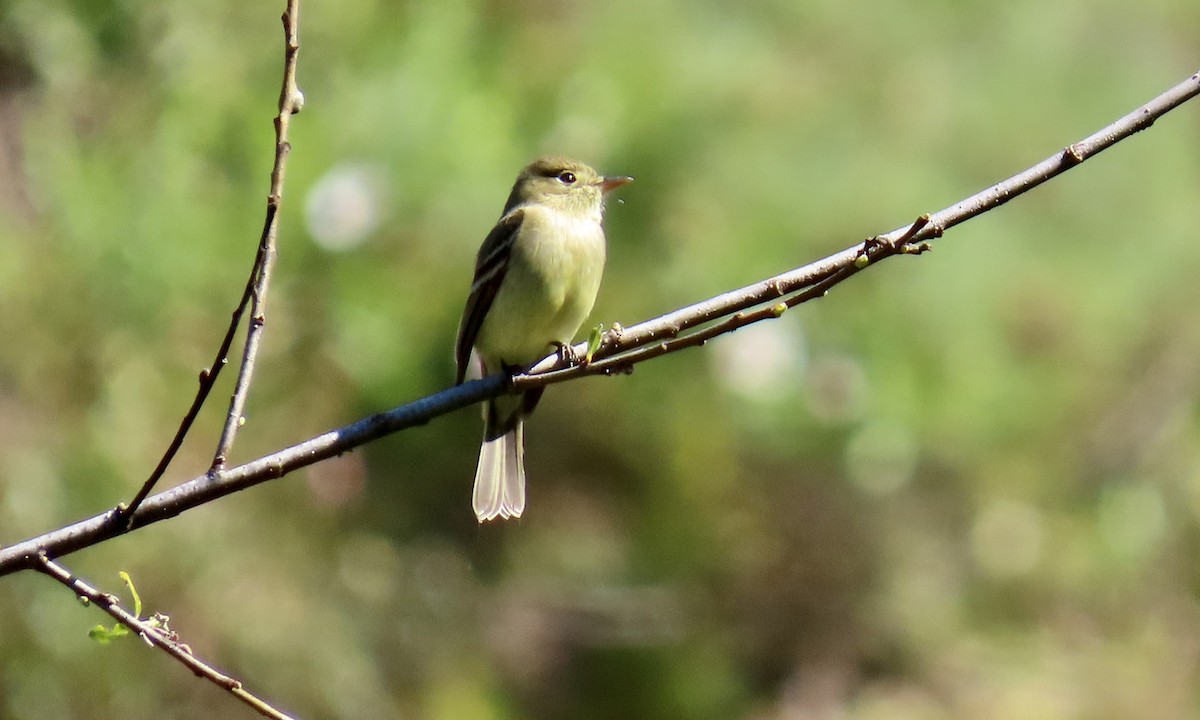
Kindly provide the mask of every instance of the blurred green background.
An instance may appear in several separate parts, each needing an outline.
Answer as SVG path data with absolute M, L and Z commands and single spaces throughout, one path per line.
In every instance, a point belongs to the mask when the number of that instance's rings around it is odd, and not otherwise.
M 527 428 L 530 504 L 523 520 L 478 528 L 468 503 L 481 426 L 471 409 L 65 559 L 68 568 L 116 593 L 122 569 L 197 653 L 301 718 L 1200 718 L 1200 330 L 1193 311 L 1200 299 L 1200 105 L 1193 103 L 1047 186 L 951 232 L 928 256 L 892 260 L 781 319 L 639 367 L 632 376 L 553 387 Z M 1083 137 L 1194 72 L 1200 62 L 1200 9 L 1193 0 L 1017 2 L 635 1 L 305 0 L 299 80 L 308 104 L 296 119 L 264 349 L 234 461 L 243 461 L 444 387 L 452 380 L 451 348 L 477 245 L 497 217 L 517 169 L 550 150 L 639 178 L 609 208 L 610 264 L 592 322 L 629 324 L 801 264 L 961 199 Z M 133 493 L 164 448 L 217 344 L 245 279 L 264 214 L 282 56 L 281 1 L 5 0 L 0 10 L 0 543 L 10 544 L 103 510 Z M 85 633 L 105 617 L 42 576 L 27 572 L 0 580 L 0 718 L 253 718 L 251 711 L 135 640 L 99 647 Z M 229 370 L 166 482 L 186 480 L 207 468 L 233 377 Z

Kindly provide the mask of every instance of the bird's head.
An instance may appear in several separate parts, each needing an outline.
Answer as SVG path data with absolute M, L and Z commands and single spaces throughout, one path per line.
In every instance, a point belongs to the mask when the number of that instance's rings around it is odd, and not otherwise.
M 599 214 L 603 211 L 604 197 L 607 193 L 632 181 L 630 176 L 605 177 L 584 163 L 560 156 L 544 156 L 527 165 L 518 176 L 504 210 L 505 214 L 518 206 L 530 204 L 540 204 L 574 214 Z

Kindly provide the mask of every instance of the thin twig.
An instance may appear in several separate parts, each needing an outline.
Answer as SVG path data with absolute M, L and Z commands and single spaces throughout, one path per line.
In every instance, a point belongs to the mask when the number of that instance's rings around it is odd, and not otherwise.
M 262 262 L 263 254 L 260 247 L 240 301 L 232 315 L 230 324 L 215 357 L 213 363 L 199 374 L 199 387 L 191 405 L 180 424 L 170 444 L 154 470 L 131 501 L 118 507 L 113 515 L 113 522 L 122 522 L 128 519 L 146 498 L 161 478 L 179 450 L 213 387 L 221 370 L 228 362 L 228 354 L 243 314 L 249 304 Z
M 726 293 L 610 335 L 592 357 L 597 361 L 654 342 L 675 337 L 689 328 L 768 302 L 777 302 L 779 298 L 813 285 L 841 270 L 855 265 L 872 264 L 890 255 L 911 253 L 923 243 L 938 237 L 947 230 L 982 213 L 1000 206 L 1075 166 L 1132 135 L 1151 126 L 1157 119 L 1200 93 L 1200 73 L 1197 73 L 1120 119 L 1025 170 L 940 211 L 921 217 L 917 222 L 870 239 L 816 262 L 772 278 Z M 517 378 L 522 389 L 531 387 L 532 375 L 563 367 L 562 358 L 555 352 L 531 368 L 529 377 Z M 568 378 L 581 374 L 597 374 L 598 370 L 567 368 Z M 586 352 L 586 345 L 580 344 L 575 350 Z
M 275 158 L 268 201 L 267 217 L 253 264 L 242 295 L 212 364 L 200 373 L 197 393 L 160 461 L 131 501 L 116 508 L 110 517 L 112 522 L 126 523 L 159 481 L 178 452 L 215 384 L 220 372 L 228 363 L 228 354 L 244 313 L 252 298 L 259 300 L 254 307 L 255 324 L 261 326 L 261 299 L 265 298 L 270 269 L 274 256 L 277 210 L 282 191 L 285 162 L 290 150 L 286 137 L 290 115 L 299 112 L 304 100 L 295 83 L 295 73 L 297 52 L 298 0 L 290 0 L 283 18 L 286 42 L 284 80 L 279 105 L 280 111 L 275 120 L 277 137 Z M 247 337 L 247 345 L 243 358 L 243 369 L 237 385 L 238 390 L 248 386 L 254 360 L 250 345 L 252 335 L 256 354 L 259 334 L 252 330 Z M 217 469 L 219 459 L 222 467 L 236 428 L 230 431 L 228 420 L 213 465 Z M 231 407 L 229 417 L 241 417 L 246 393 L 243 389 L 240 394 L 236 390 L 232 401 L 238 404 L 236 411 Z M 245 370 L 248 356 L 250 371 Z
M 196 657 L 188 647 L 180 642 L 174 632 L 167 629 L 162 623 L 156 624 L 143 620 L 124 608 L 115 596 L 100 591 L 44 555 L 38 555 L 35 568 L 69 588 L 78 596 L 100 608 L 151 646 L 159 648 L 184 665 L 196 675 L 209 681 L 233 695 L 265 717 L 281 720 L 293 719 L 245 689 L 240 681 L 222 673 Z
M 291 148 L 288 138 L 290 118 L 301 110 L 304 99 L 296 84 L 296 67 L 299 48 L 298 36 L 299 0 L 288 0 L 287 9 L 282 17 L 286 43 L 283 79 L 278 106 L 278 113 L 274 121 L 276 136 L 276 148 L 268 198 L 266 219 L 260 241 L 260 253 L 262 260 L 252 295 L 251 314 L 241 365 L 224 426 L 213 459 L 211 472 L 217 473 L 223 470 L 238 430 L 244 421 L 243 413 L 251 382 L 265 321 L 267 293 L 276 255 L 276 241 L 278 230 L 278 212 L 282 199 L 286 164 Z
M 890 255 L 919 253 L 928 248 L 925 243 L 951 227 L 1010 200 L 1147 126 L 1159 117 L 1200 93 L 1199 73 L 1097 133 L 1025 171 L 940 212 L 921 217 L 911 225 L 869 239 L 840 252 L 800 268 L 611 334 L 589 364 L 557 369 L 557 356 L 548 357 L 527 374 L 509 379 L 497 374 L 443 391 L 362 420 L 212 476 L 204 475 L 147 499 L 124 526 L 110 522 L 111 511 L 0 550 L 0 577 L 30 567 L 40 551 L 54 558 L 177 515 L 189 509 L 353 449 L 382 436 L 427 423 L 434 418 L 513 389 L 530 389 L 587 375 L 618 373 L 650 358 L 704 342 L 711 337 L 781 314 L 789 307 L 822 296 L 833 287 Z M 683 331 L 709 323 L 716 323 L 686 336 Z M 576 351 L 582 356 L 587 348 L 581 345 Z

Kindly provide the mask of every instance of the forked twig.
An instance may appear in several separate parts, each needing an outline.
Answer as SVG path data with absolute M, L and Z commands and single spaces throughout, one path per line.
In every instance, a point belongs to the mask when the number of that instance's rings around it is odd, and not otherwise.
M 245 689 L 240 681 L 222 673 L 195 656 L 190 648 L 180 642 L 175 633 L 165 627 L 165 622 L 152 622 L 142 619 L 125 609 L 114 595 L 100 591 L 42 554 L 37 556 L 36 569 L 66 586 L 79 597 L 100 608 L 151 646 L 159 648 L 184 665 L 196 675 L 209 681 L 228 692 L 264 716 L 276 720 L 292 720 L 292 718 Z
M 647 322 L 612 333 L 593 355 L 594 361 L 588 366 L 563 368 L 563 362 L 557 354 L 550 355 L 532 367 L 529 374 L 516 379 L 517 387 L 524 389 L 546 383 L 543 373 L 562 374 L 564 378 L 587 374 L 610 374 L 631 365 L 628 357 L 616 358 L 622 353 L 654 343 L 666 341 L 669 345 L 684 331 L 765 303 L 777 303 L 785 296 L 813 287 L 836 275 L 839 282 L 884 258 L 899 254 L 918 254 L 928 248 L 925 243 L 942 235 L 945 231 L 982 213 L 996 208 L 1066 171 L 1132 135 L 1151 126 L 1159 117 L 1200 94 L 1200 73 L 1196 73 L 1127 115 L 1019 173 L 938 212 L 921 216 L 914 223 L 868 239 L 831 256 L 797 269 L 681 309 Z M 723 333 L 765 318 L 769 315 L 747 316 L 724 327 Z M 635 361 L 647 358 L 639 354 Z
M 200 373 L 197 393 L 171 441 L 156 467 L 130 502 L 118 506 L 110 516 L 112 522 L 127 525 L 132 515 L 143 502 L 164 474 L 178 452 L 228 359 L 228 354 L 247 307 L 252 308 L 252 321 L 247 336 L 239 376 L 212 466 L 213 472 L 222 469 L 242 417 L 262 330 L 266 295 L 274 262 L 277 231 L 277 215 L 282 195 L 286 161 L 291 149 L 287 139 L 290 116 L 299 112 L 303 104 L 303 96 L 296 84 L 299 15 L 298 0 L 290 0 L 282 17 L 286 44 L 283 82 L 275 124 L 276 146 L 265 220 L 254 261 L 242 295 L 212 364 Z
M 291 147 L 288 141 L 288 131 L 291 117 L 302 109 L 304 98 L 296 84 L 296 62 L 299 48 L 298 35 L 298 0 L 289 0 L 287 9 L 282 18 L 286 41 L 284 73 L 277 114 L 274 121 L 276 136 L 276 149 L 267 204 L 267 213 L 260 243 L 261 262 L 251 301 L 251 317 L 241 364 L 224 426 L 213 459 L 211 472 L 217 473 L 223 470 L 238 430 L 244 421 L 244 411 L 264 326 L 267 293 L 276 255 L 276 241 L 278 230 L 278 210 L 282 200 L 286 163 Z

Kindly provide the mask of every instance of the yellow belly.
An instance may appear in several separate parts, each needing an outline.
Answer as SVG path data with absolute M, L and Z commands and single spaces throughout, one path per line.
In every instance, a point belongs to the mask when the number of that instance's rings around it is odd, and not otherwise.
M 590 218 L 581 219 L 538 208 L 529 208 L 511 255 L 501 287 L 477 335 L 475 346 L 492 373 L 501 365 L 527 365 L 547 355 L 556 343 L 569 343 L 592 309 L 599 287 L 605 261 L 605 245 L 603 231 L 599 222 Z

